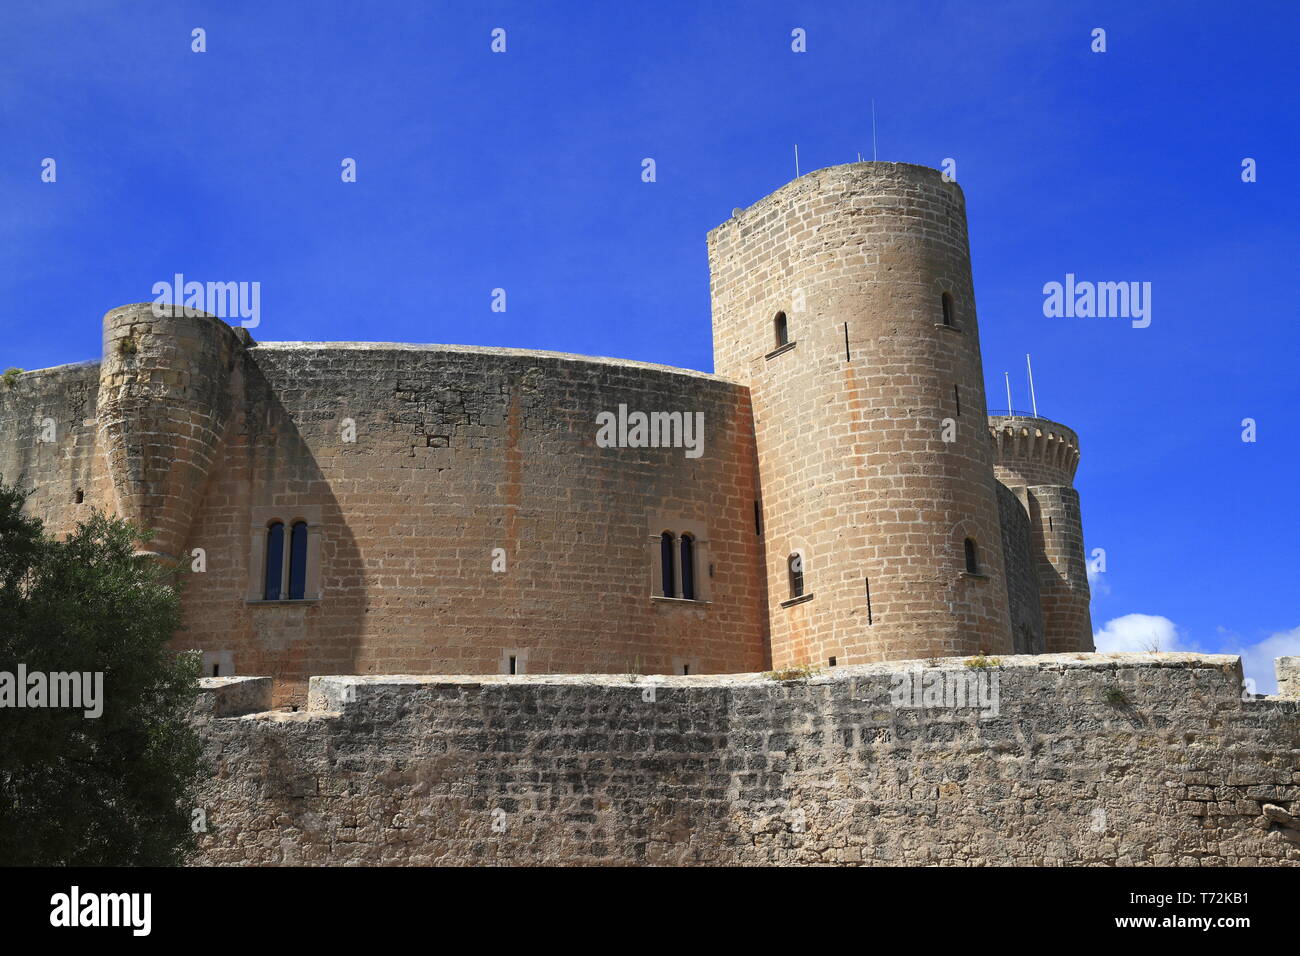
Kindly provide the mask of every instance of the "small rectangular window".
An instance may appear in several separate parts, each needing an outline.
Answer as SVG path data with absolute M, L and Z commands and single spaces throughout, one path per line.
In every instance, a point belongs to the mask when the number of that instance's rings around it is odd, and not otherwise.
M 680 566 L 682 593 L 682 598 L 688 600 L 695 600 L 695 563 L 694 538 L 688 534 L 682 534 L 680 541 Z
M 509 657 L 509 674 L 513 675 L 517 673 L 517 658 L 514 654 Z
M 266 541 L 264 583 L 264 600 L 275 601 L 281 599 L 284 555 L 284 524 L 276 521 L 266 531 Z
M 664 531 L 660 538 L 660 549 L 662 589 L 663 596 L 671 598 L 676 596 L 674 550 L 674 538 L 671 532 Z
M 300 600 L 305 597 L 308 538 L 308 525 L 304 522 L 297 522 L 292 527 L 290 537 L 289 583 L 288 598 L 292 600 Z

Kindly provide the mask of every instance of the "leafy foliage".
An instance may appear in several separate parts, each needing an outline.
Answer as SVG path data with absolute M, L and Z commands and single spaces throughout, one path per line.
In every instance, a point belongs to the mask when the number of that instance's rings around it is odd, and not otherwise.
M 0 708 L 0 865 L 167 865 L 180 863 L 193 848 L 190 814 L 203 765 L 200 740 L 188 717 L 197 692 L 198 660 L 168 650 L 168 641 L 180 627 L 179 600 L 171 571 L 133 552 L 140 530 L 97 511 L 62 542 L 47 538 L 39 521 L 21 514 L 25 493 L 0 483 L 0 671 L 15 674 L 22 663 L 28 672 L 102 672 L 102 715 L 89 719 L 82 708 Z

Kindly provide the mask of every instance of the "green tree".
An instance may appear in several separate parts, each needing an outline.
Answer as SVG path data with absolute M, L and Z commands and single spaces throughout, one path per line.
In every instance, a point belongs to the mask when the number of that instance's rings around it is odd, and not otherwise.
M 194 655 L 178 655 L 166 645 L 181 624 L 174 572 L 134 553 L 140 530 L 97 511 L 62 542 L 45 535 L 40 521 L 21 514 L 25 493 L 0 483 L 0 679 L 24 666 L 27 673 L 102 672 L 102 715 L 88 718 L 82 708 L 0 706 L 0 865 L 169 865 L 181 863 L 195 846 L 190 821 L 203 766 L 200 738 L 188 718 L 198 689 L 199 665 Z

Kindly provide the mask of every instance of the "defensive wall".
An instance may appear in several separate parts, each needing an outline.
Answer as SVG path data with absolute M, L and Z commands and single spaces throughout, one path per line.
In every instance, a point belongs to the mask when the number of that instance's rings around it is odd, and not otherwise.
M 216 773 L 200 799 L 207 825 L 196 864 L 432 864 L 1279 865 L 1300 865 L 1300 697 L 1244 698 L 1238 657 L 1184 654 L 1055 654 L 978 661 L 954 659 L 849 666 L 787 682 L 763 674 L 642 678 L 613 676 L 313 677 L 307 710 L 270 712 L 270 680 L 251 678 L 205 680 L 197 719 Z M 1277 666 L 1284 694 L 1297 693 L 1300 658 L 1282 658 Z M 965 699 L 952 689 L 983 687 Z

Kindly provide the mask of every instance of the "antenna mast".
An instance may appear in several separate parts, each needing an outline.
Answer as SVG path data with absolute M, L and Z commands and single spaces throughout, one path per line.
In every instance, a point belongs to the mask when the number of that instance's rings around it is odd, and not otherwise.
M 1029 353 L 1026 357 L 1028 373 L 1029 385 L 1031 396 L 1031 402 L 1034 418 L 1038 417 L 1037 413 L 1036 398 L 1034 387 L 1032 372 L 1032 366 Z
M 873 143 L 873 162 L 877 161 L 876 140 L 876 123 L 874 97 L 871 102 L 872 106 L 872 121 Z

